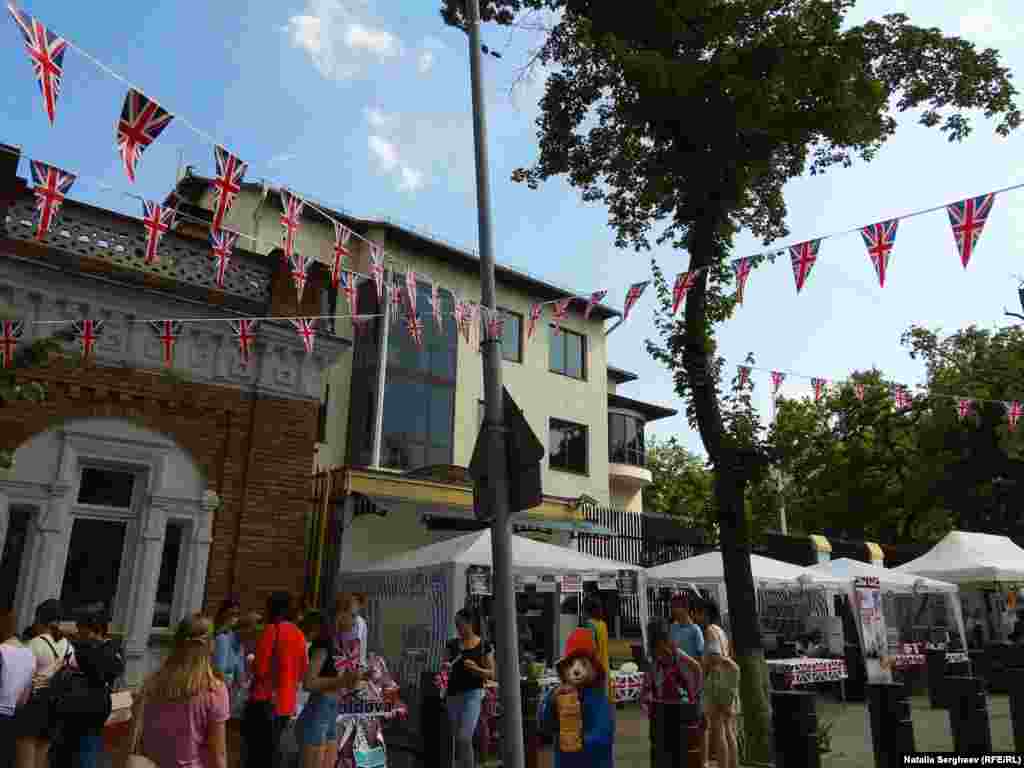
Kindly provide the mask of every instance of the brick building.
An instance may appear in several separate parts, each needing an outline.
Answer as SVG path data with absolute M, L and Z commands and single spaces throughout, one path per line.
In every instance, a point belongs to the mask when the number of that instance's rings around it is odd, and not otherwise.
M 183 226 L 163 237 L 158 264 L 145 264 L 145 232 L 140 220 L 67 199 L 52 231 L 36 241 L 33 192 L 17 174 L 20 152 L 0 146 L 0 303 L 12 307 L 25 326 L 19 344 L 53 333 L 51 321 L 104 320 L 91 362 L 82 364 L 69 355 L 20 376 L 47 385 L 49 398 L 43 404 L 11 403 L 0 407 L 0 449 L 16 449 L 14 467 L 0 472 L 0 611 L 15 611 L 20 628 L 29 625 L 34 607 L 46 598 L 61 597 L 69 613 L 84 603 L 106 602 L 113 614 L 115 631 L 124 635 L 130 683 L 152 667 L 174 622 L 193 610 L 212 610 L 229 593 L 239 593 L 245 605 L 256 607 L 271 589 L 302 590 L 306 527 L 322 377 L 351 344 L 331 331 L 321 332 L 310 355 L 288 321 L 260 321 L 250 363 L 244 365 L 229 319 L 241 317 L 320 316 L 326 276 L 315 266 L 301 308 L 277 253 L 259 254 L 237 248 L 223 290 L 217 289 L 205 230 Z M 173 349 L 172 375 L 164 374 L 164 347 L 148 320 L 203 318 L 184 323 Z

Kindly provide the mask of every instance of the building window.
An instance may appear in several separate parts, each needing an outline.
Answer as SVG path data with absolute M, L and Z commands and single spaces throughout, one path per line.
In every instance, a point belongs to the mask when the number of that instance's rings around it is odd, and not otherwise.
M 409 335 L 404 310 L 401 317 L 392 317 L 389 329 L 387 379 L 384 398 L 382 449 L 382 463 L 388 467 L 407 470 L 424 466 L 448 464 L 452 462 L 457 350 L 457 331 L 453 322 L 445 322 L 442 331 L 432 319 L 430 284 L 419 283 L 417 289 L 417 312 L 423 324 L 422 345 L 416 345 Z M 442 288 L 439 293 L 443 318 L 453 315 L 453 296 Z
M 498 307 L 503 317 L 503 332 L 501 342 L 502 357 L 504 361 L 522 363 L 522 338 L 523 318 L 522 314 Z M 486 338 L 485 319 L 482 313 L 480 318 L 481 328 L 481 338 Z
M 86 608 L 101 608 L 108 611 L 113 611 L 117 594 L 126 536 L 127 522 L 81 517 L 76 517 L 73 522 L 60 599 L 65 612 L 65 620 L 73 620 Z
M 586 426 L 558 420 L 551 418 L 549 429 L 549 466 L 553 469 L 581 474 L 588 474 L 588 431 Z
M 609 461 L 613 463 L 626 464 L 641 467 L 645 466 L 644 427 L 645 423 L 642 419 L 629 415 L 614 413 L 609 413 L 608 417 L 609 431 Z
M 563 328 L 557 331 L 555 325 L 550 325 L 549 330 L 549 370 L 572 378 L 581 379 L 586 379 L 585 358 L 585 341 L 583 336 Z
M 135 474 L 131 472 L 118 471 L 95 467 L 86 467 L 81 470 L 78 496 L 77 500 L 79 504 L 124 509 L 131 508 L 135 481 Z
M 153 627 L 162 628 L 167 628 L 171 626 L 172 614 L 181 558 L 185 527 L 182 522 L 168 522 L 166 531 L 158 581 L 157 594 L 154 606 Z

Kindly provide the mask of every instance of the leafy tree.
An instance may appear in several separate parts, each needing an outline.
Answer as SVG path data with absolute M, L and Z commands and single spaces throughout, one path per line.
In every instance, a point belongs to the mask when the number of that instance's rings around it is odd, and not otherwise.
M 690 452 L 673 437 L 662 442 L 650 437 L 646 452 L 646 467 L 652 472 L 652 482 L 643 491 L 644 511 L 672 515 L 692 526 L 707 530 L 709 522 L 705 514 L 706 506 L 712 494 L 712 476 L 703 458 Z
M 735 232 L 744 227 L 768 243 L 788 234 L 783 186 L 792 178 L 873 157 L 897 127 L 893 113 L 920 108 L 920 122 L 959 140 L 971 130 L 965 111 L 979 109 L 998 120 L 996 130 L 1004 135 L 1021 123 L 1009 75 L 994 50 L 979 51 L 969 42 L 910 24 L 906 15 L 896 14 L 844 29 L 843 20 L 855 0 L 639 0 L 627 4 L 581 0 L 483 0 L 483 18 L 509 24 L 521 10 L 560 11 L 537 59 L 551 66 L 538 120 L 539 156 L 532 168 L 518 170 L 512 178 L 533 185 L 564 174 L 587 201 L 604 201 L 619 245 L 646 251 L 654 240 L 688 251 L 690 272 L 700 271 L 680 320 L 663 311 L 668 299 L 663 274 L 655 267 L 663 308 L 655 320 L 663 343 L 649 343 L 650 352 L 672 370 L 677 390 L 715 468 L 715 491 L 732 628 L 741 667 L 747 743 L 756 759 L 770 754 L 766 677 L 749 558 L 750 542 L 744 502 L 748 486 L 757 480 L 772 457 L 760 434 L 730 431 L 720 400 L 720 359 L 716 356 L 715 326 L 730 317 L 736 300 L 726 288 L 732 278 L 728 262 Z M 463 24 L 463 0 L 441 0 L 443 18 L 450 24 Z

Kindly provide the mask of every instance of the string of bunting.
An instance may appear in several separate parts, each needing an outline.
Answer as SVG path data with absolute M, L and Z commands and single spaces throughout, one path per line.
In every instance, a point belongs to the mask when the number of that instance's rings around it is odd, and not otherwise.
M 216 283 L 222 288 L 225 274 L 230 267 L 233 248 L 240 237 L 265 245 L 268 241 L 224 228 L 226 218 L 241 189 L 249 165 L 211 136 L 177 113 L 171 111 L 96 58 L 17 7 L 13 0 L 7 7 L 23 38 L 43 97 L 43 107 L 51 126 L 55 124 L 56 108 L 64 73 L 64 57 L 69 47 L 128 88 L 116 130 L 116 144 L 127 178 L 134 184 L 137 167 L 147 149 L 176 119 L 213 147 L 216 172 L 212 181 L 213 207 L 210 236 Z M 354 296 L 360 278 L 374 280 L 379 298 L 383 299 L 385 250 L 358 234 L 308 199 L 282 185 L 282 260 L 288 268 L 301 302 L 312 260 L 294 250 L 304 207 L 311 208 L 333 223 L 335 234 L 331 271 L 334 288 L 346 285 Z M 62 204 L 79 175 L 38 161 L 31 161 L 32 179 L 38 210 L 37 236 L 40 240 L 54 226 Z M 177 209 L 180 202 L 173 193 L 162 203 L 143 200 L 143 224 L 147 233 L 146 264 L 158 263 L 160 242 L 181 215 Z M 353 236 L 369 244 L 371 276 L 344 269 L 344 259 L 350 255 L 348 244 Z M 468 323 L 482 316 L 487 336 L 502 329 L 503 323 L 490 312 L 481 312 L 475 302 L 457 300 L 464 310 L 456 316 L 456 322 Z M 411 284 L 406 325 L 412 340 L 421 345 L 423 325 L 415 310 L 415 272 L 405 269 L 407 284 Z M 575 297 L 546 301 L 532 306 L 529 338 L 544 305 L 554 304 L 553 320 L 557 333 Z M 581 300 L 586 302 L 585 319 L 608 291 L 596 291 Z M 440 328 L 444 323 L 436 299 L 432 301 L 432 313 Z M 633 287 L 627 294 L 627 314 Z M 464 328 L 468 342 L 470 331 Z
M 927 400 L 938 399 L 954 402 L 958 419 L 963 421 L 972 415 L 977 415 L 977 406 L 984 404 L 997 404 L 1005 410 L 1008 430 L 1014 432 L 1024 411 L 1024 405 L 1019 401 L 996 400 L 962 395 L 953 395 L 926 390 L 915 395 L 910 392 L 906 386 L 887 382 L 884 386 L 888 391 L 896 411 L 907 411 L 917 399 Z M 808 376 L 794 372 L 761 368 L 749 365 L 737 365 L 737 382 L 740 389 L 752 386 L 750 377 L 753 371 L 763 371 L 769 373 L 773 403 L 779 396 L 779 390 L 788 377 L 809 380 L 815 402 L 819 402 L 826 396 L 839 394 L 844 388 L 849 387 L 858 401 L 864 402 L 869 387 L 866 383 L 847 380 L 833 381 L 820 377 Z

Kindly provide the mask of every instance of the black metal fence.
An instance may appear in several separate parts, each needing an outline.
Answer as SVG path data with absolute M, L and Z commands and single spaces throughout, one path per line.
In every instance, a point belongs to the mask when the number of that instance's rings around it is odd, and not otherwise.
M 586 521 L 613 531 L 613 536 L 579 533 L 579 550 L 585 553 L 646 568 L 699 554 L 708 549 L 701 531 L 686 527 L 682 522 L 670 516 L 650 513 L 634 513 L 610 508 L 593 506 L 583 510 Z

